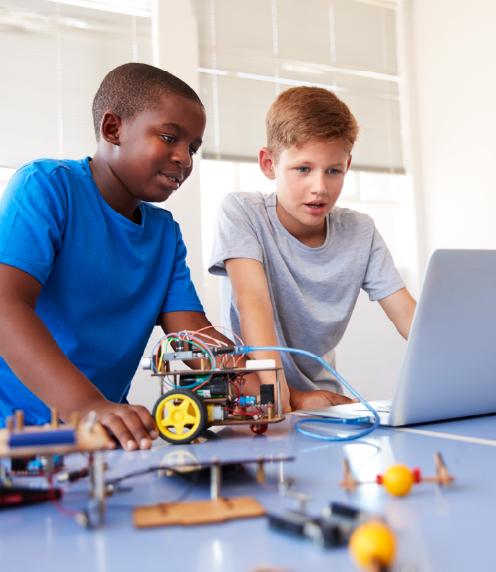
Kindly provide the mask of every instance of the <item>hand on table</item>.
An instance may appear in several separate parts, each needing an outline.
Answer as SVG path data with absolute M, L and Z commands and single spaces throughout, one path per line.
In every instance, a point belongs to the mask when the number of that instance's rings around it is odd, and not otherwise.
M 101 423 L 125 450 L 130 451 L 138 449 L 148 449 L 152 446 L 152 441 L 158 437 L 158 432 L 154 421 L 150 413 L 144 406 L 138 405 L 117 404 L 104 400 L 100 400 L 96 403 L 90 404 L 85 408 L 86 412 L 95 411 L 96 415 L 96 420 Z
M 291 406 L 292 410 L 305 409 L 317 409 L 333 405 L 352 403 L 354 400 L 340 394 L 325 390 L 317 390 L 303 391 L 291 389 Z

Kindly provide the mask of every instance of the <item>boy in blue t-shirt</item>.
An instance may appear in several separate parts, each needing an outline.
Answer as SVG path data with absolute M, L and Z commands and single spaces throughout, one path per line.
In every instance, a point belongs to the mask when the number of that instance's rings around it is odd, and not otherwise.
M 145 64 L 131 63 L 116 68 L 105 77 L 93 101 L 93 117 L 98 146 L 94 157 L 78 161 L 42 159 L 24 166 L 13 177 L 0 203 L 0 356 L 0 427 L 16 409 L 24 410 L 27 424 L 40 424 L 50 420 L 49 406 L 55 408 L 63 421 L 75 410 L 83 414 L 94 410 L 100 422 L 112 432 L 125 449 L 148 448 L 158 435 L 153 419 L 144 407 L 125 404 L 127 391 L 153 327 L 158 322 L 166 332 L 194 330 L 210 326 L 191 280 L 180 230 L 169 212 L 148 203 L 165 201 L 192 172 L 193 156 L 201 145 L 206 120 L 204 108 L 197 94 L 185 82 L 167 72 Z M 219 332 L 213 332 L 218 339 L 226 340 Z

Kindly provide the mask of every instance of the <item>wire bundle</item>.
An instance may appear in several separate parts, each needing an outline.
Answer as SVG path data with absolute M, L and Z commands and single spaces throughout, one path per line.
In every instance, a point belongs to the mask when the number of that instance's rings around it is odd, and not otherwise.
M 305 429 L 304 425 L 310 423 L 317 423 L 326 425 L 338 423 L 353 425 L 369 424 L 368 418 L 365 421 L 363 417 L 347 419 L 337 418 L 308 418 L 300 420 L 295 424 L 295 430 L 303 435 L 317 439 L 334 442 L 345 442 L 360 439 L 369 434 L 379 426 L 380 420 L 378 413 L 359 392 L 352 387 L 330 364 L 320 357 L 308 351 L 294 348 L 287 348 L 276 346 L 239 346 L 234 348 L 235 353 L 240 354 L 247 354 L 256 351 L 276 351 L 296 354 L 308 357 L 316 360 L 328 371 L 355 397 L 372 413 L 374 420 L 370 426 L 346 436 L 332 435 L 325 435 Z

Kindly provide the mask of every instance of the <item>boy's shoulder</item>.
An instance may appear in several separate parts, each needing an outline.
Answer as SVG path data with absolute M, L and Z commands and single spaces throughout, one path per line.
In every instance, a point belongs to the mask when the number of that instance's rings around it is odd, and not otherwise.
M 265 212 L 273 206 L 275 209 L 276 204 L 275 193 L 268 194 L 260 192 L 233 192 L 226 195 L 222 201 L 221 208 L 226 214 L 242 214 L 247 215 Z
M 71 189 L 78 189 L 88 184 L 91 179 L 91 173 L 88 162 L 88 158 L 80 160 L 43 158 L 32 161 L 21 166 L 15 173 L 11 179 L 4 195 L 6 201 L 17 200 L 22 196 L 27 200 L 45 201 L 55 200 L 64 202 Z
M 26 174 L 27 175 L 33 173 L 41 173 L 49 178 L 57 171 L 74 172 L 84 175 L 86 174 L 84 163 L 88 159 L 79 160 L 65 159 L 39 158 L 23 165 L 19 168 L 18 173 Z
M 348 229 L 370 229 L 375 227 L 374 222 L 371 216 L 365 213 L 357 211 L 352 209 L 339 207 L 334 207 L 330 215 L 332 223 L 335 227 L 342 227 Z
M 240 191 L 228 193 L 224 198 L 222 203 L 226 204 L 253 205 L 265 205 L 271 196 L 261 192 L 238 192 Z

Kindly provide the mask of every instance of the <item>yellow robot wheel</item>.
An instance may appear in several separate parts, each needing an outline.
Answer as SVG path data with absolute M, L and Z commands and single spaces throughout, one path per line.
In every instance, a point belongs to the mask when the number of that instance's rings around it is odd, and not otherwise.
M 156 403 L 153 409 L 153 414 L 160 436 L 168 442 L 178 444 L 190 442 L 203 432 L 206 428 L 207 422 L 207 413 L 205 405 L 201 398 L 188 390 L 174 389 L 161 396 Z

